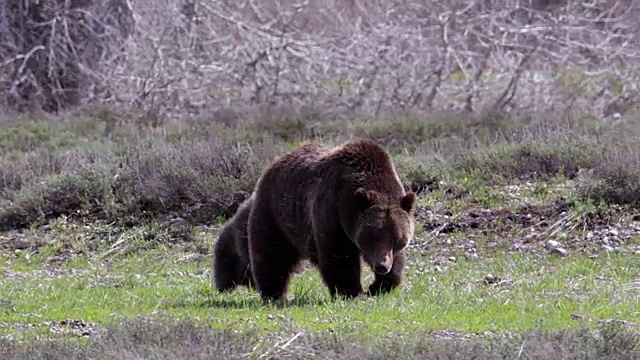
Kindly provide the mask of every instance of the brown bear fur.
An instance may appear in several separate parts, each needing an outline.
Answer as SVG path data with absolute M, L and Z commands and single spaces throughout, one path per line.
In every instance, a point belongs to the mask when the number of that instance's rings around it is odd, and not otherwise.
M 372 295 L 388 292 L 400 285 L 404 268 L 404 249 L 413 238 L 415 222 L 413 212 L 416 195 L 405 192 L 390 157 L 382 147 L 372 140 L 357 139 L 332 148 L 313 143 L 307 143 L 275 160 L 263 173 L 256 184 L 253 207 L 249 217 L 249 251 L 254 283 L 263 300 L 285 301 L 292 270 L 302 259 L 307 259 L 318 268 L 331 296 L 356 297 L 364 294 L 361 282 L 361 259 L 375 271 L 375 279 L 366 292 Z
M 249 256 L 247 229 L 249 215 L 253 201 L 253 193 L 250 197 L 240 204 L 234 216 L 224 225 L 214 246 L 213 257 L 213 274 L 216 288 L 221 292 L 229 291 L 234 289 L 238 286 L 245 286 L 249 288 L 254 288 Z M 303 266 L 298 266 L 294 271 L 299 274 L 304 271 Z

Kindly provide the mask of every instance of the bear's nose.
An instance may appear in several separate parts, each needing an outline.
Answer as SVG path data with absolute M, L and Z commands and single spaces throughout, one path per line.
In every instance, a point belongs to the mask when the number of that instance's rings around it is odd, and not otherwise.
M 386 274 L 390 271 L 390 267 L 386 264 L 382 262 L 378 262 L 380 263 L 375 264 L 374 269 L 375 272 L 381 275 L 385 275 Z

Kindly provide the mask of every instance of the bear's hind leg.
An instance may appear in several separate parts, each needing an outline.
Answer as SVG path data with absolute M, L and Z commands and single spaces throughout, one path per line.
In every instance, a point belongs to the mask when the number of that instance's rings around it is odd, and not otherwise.
M 250 219 L 249 232 L 249 249 L 253 282 L 262 299 L 266 301 L 285 301 L 292 273 L 301 256 L 295 248 L 278 228 L 268 210 L 256 205 Z
M 238 255 L 238 281 L 239 285 L 243 285 L 250 289 L 255 289 L 251 267 L 249 255 L 248 244 L 248 239 L 246 236 L 238 238 L 236 252 Z

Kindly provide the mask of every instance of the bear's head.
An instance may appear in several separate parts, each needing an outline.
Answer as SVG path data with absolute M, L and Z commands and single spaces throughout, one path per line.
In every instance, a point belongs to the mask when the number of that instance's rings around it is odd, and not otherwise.
M 415 226 L 415 222 L 413 213 L 416 196 L 411 192 L 397 198 L 391 198 L 376 191 L 358 188 L 355 193 L 356 202 L 361 211 L 358 222 L 355 228 L 354 241 L 360 250 L 364 261 L 371 266 L 374 271 L 381 275 L 387 274 L 392 269 L 394 256 L 405 249 L 413 239 Z

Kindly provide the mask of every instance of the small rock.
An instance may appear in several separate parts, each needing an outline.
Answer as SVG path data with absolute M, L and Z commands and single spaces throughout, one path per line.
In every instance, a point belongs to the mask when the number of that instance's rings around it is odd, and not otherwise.
M 583 315 L 577 314 L 572 314 L 571 317 L 572 320 L 581 320 L 585 317 Z
M 486 284 L 492 284 L 496 282 L 496 277 L 491 274 L 490 273 L 485 276 L 484 280 Z
M 455 262 L 457 260 L 455 256 L 451 256 L 447 259 L 451 262 Z
M 568 251 L 565 249 L 561 247 L 557 247 L 550 250 L 551 253 L 559 255 L 564 257 L 568 255 Z
M 549 251 L 552 251 L 560 246 L 560 244 L 556 241 L 552 240 L 548 240 L 545 244 L 545 248 Z

